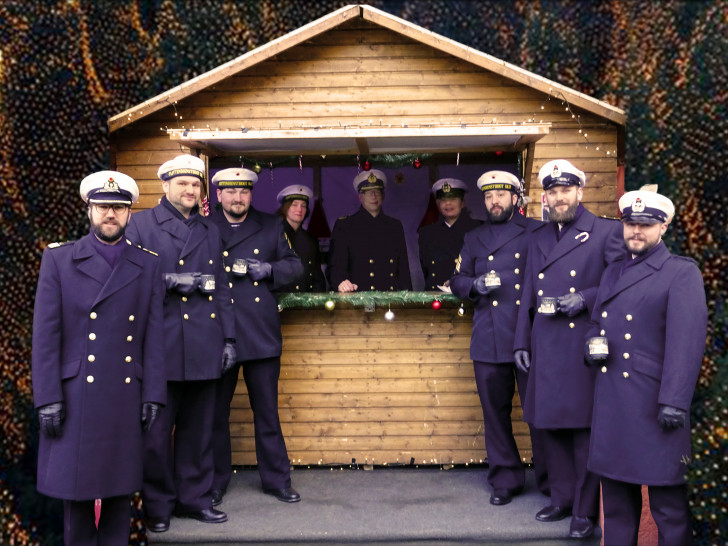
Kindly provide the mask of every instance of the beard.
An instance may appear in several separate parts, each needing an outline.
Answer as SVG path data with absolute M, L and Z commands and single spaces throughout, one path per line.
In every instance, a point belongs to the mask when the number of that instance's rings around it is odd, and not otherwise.
M 242 220 L 246 217 L 248 210 L 248 209 L 243 207 L 242 212 L 238 212 L 234 211 L 232 206 L 230 207 L 224 210 L 224 211 L 229 217 L 234 219 L 237 220 Z
M 630 247 L 629 242 L 635 238 L 633 238 L 626 240 L 624 245 L 628 252 L 629 252 L 636 257 L 642 256 L 646 254 L 651 250 L 659 243 L 661 239 L 658 239 L 654 241 L 649 241 L 642 239 L 639 240 L 644 242 L 644 246 L 640 249 L 636 250 Z
M 569 204 L 567 209 L 562 212 L 558 212 L 555 210 L 549 210 L 549 221 L 564 224 L 571 222 L 575 217 L 579 202 L 575 201 L 574 203 Z
M 125 226 L 118 225 L 115 230 L 107 234 L 103 232 L 103 224 L 94 224 L 92 228 L 94 235 L 100 240 L 107 243 L 113 243 L 118 241 L 124 234 L 125 230 Z
M 514 206 L 509 203 L 498 213 L 493 213 L 486 208 L 487 217 L 490 223 L 498 224 L 503 223 L 509 220 L 513 213 Z

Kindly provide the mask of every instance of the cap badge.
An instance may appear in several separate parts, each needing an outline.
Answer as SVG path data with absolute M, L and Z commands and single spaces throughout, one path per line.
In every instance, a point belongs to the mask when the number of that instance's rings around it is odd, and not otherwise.
M 553 171 L 552 172 L 552 176 L 553 178 L 557 178 L 561 176 L 561 171 L 558 165 L 554 165 Z
M 643 212 L 645 208 L 645 205 L 643 201 L 639 197 L 635 199 L 635 200 L 631 207 L 633 212 Z
M 367 180 L 371 184 L 375 183 L 377 180 L 376 176 L 374 173 L 370 173 Z
M 111 192 L 120 192 L 119 188 L 118 183 L 114 181 L 114 179 L 110 177 L 104 184 L 104 191 Z
M 451 187 L 449 183 L 444 183 L 442 187 L 442 191 L 445 193 L 450 193 L 452 188 Z

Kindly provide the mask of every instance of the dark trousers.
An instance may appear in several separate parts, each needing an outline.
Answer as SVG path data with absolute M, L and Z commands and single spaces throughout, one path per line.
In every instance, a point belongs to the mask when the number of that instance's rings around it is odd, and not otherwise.
M 603 501 L 604 521 L 604 546 L 624 546 L 637 545 L 642 506 L 641 485 L 618 481 L 601 477 Z M 693 542 L 690 511 L 687 499 L 687 493 L 685 485 L 675 486 L 648 486 L 650 509 L 658 530 L 658 545 L 663 546 L 690 546 Z
M 129 545 L 131 514 L 130 495 L 102 499 L 98 530 L 95 523 L 95 500 L 79 501 L 64 500 L 64 543 L 68 546 L 125 546 Z
M 598 516 L 599 494 L 599 478 L 587 470 L 590 434 L 590 429 L 543 429 L 544 446 L 548 476 L 551 493 L 551 505 L 558 506 L 572 507 L 574 515 L 584 517 L 594 517 Z
M 489 467 L 488 482 L 495 489 L 505 489 L 511 492 L 515 492 L 523 488 L 525 479 L 525 471 L 513 436 L 511 414 L 516 383 L 521 399 L 525 399 L 528 376 L 516 368 L 515 363 L 488 363 L 474 360 L 474 372 L 484 418 L 484 433 Z M 531 435 L 534 465 L 538 488 L 544 492 L 548 491 L 546 466 L 541 446 L 541 432 L 532 428 Z
M 214 472 L 212 445 L 212 435 L 216 380 L 167 382 L 167 405 L 162 409 L 152 427 L 145 435 L 143 502 L 146 517 L 167 518 L 176 510 L 183 513 L 211 508 L 212 502 L 210 493 Z
M 224 491 L 228 485 L 232 474 L 229 418 L 230 414 L 230 404 L 234 394 L 241 366 L 253 414 L 256 455 L 259 474 L 264 489 L 277 489 L 291 487 L 290 464 L 278 414 L 278 382 L 281 364 L 280 357 L 242 361 L 217 381 L 217 394 L 214 429 L 215 475 L 213 489 Z

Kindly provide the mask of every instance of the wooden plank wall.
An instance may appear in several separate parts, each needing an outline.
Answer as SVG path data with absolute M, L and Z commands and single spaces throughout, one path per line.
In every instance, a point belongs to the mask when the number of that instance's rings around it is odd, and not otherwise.
M 444 307 L 436 311 L 426 307 L 394 309 L 395 319 L 391 322 L 384 319 L 385 308 L 367 314 L 363 309 L 307 310 L 286 309 L 282 313 L 284 343 L 279 391 L 280 416 L 290 458 L 296 464 L 350 464 L 353 458 L 357 463 L 382 464 L 402 463 L 433 464 L 481 462 L 486 455 L 483 434 L 483 419 L 476 388 L 469 346 L 472 323 L 472 308 L 461 318 L 456 309 Z M 233 464 L 255 464 L 252 417 L 241 372 L 231 414 Z M 531 451 L 527 425 L 522 422 L 520 402 L 516 394 L 514 402 L 514 432 L 522 457 L 530 461 Z
M 617 126 L 605 119 L 578 109 L 572 111 L 580 117 L 582 131 L 588 134 L 591 145 L 585 148 L 586 141 L 576 121 L 557 98 L 547 99 L 546 95 L 361 19 L 356 19 L 336 28 L 181 101 L 175 107 L 179 120 L 172 105 L 111 134 L 117 169 L 140 181 L 141 197 L 137 208 L 148 208 L 156 204 L 162 190 L 155 174 L 159 165 L 180 151 L 180 146 L 170 142 L 162 127 L 173 127 L 226 129 L 238 131 L 241 127 L 260 128 L 349 125 L 426 125 L 493 122 L 511 124 L 524 122 L 531 118 L 553 124 L 551 134 L 537 144 L 533 164 L 534 182 L 530 194 L 535 203 L 540 203 L 540 191 L 535 176 L 542 165 L 550 159 L 567 158 L 589 175 L 584 202 L 596 214 L 614 214 L 617 183 L 617 160 L 613 153 L 617 146 Z M 540 205 L 532 207 L 528 214 L 540 215 Z

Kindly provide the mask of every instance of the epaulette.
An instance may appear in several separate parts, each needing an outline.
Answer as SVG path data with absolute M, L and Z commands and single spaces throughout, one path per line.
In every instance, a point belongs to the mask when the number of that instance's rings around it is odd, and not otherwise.
M 337 219 L 339 220 L 343 220 L 349 218 L 349 216 L 342 216 Z
M 609 220 L 613 220 L 620 221 L 620 219 L 616 217 L 612 216 L 601 215 L 598 217 Z
M 63 246 L 65 245 L 72 244 L 76 241 L 65 241 L 63 242 L 56 242 L 50 243 L 47 247 L 47 248 L 52 249 L 58 248 Z
M 159 255 L 155 252 L 145 248 L 140 245 L 134 245 L 138 248 L 146 252 L 155 256 L 157 256 Z M 126 240 L 127 244 L 132 245 L 133 245 L 133 243 L 127 239 Z

